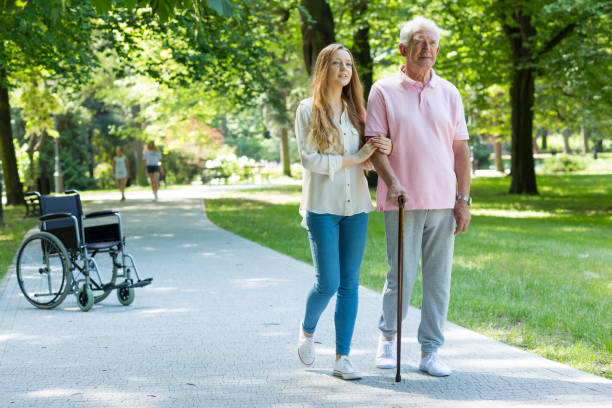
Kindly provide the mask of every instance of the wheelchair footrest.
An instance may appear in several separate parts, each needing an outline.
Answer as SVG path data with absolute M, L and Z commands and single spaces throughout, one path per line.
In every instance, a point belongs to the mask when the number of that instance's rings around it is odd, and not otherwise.
M 137 288 L 135 287 L 143 287 L 148 285 L 152 283 L 153 279 L 154 278 L 149 278 L 141 280 L 140 280 L 132 284 L 131 287 Z
M 149 278 L 141 280 L 131 283 L 127 281 L 122 282 L 118 284 L 107 284 L 103 286 L 104 291 L 105 290 L 109 289 L 132 288 L 143 287 L 148 285 L 152 283 L 153 279 L 154 278 Z

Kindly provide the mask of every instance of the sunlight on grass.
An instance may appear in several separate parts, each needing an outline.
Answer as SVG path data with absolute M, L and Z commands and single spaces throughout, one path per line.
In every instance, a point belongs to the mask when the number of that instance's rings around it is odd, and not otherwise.
M 470 211 L 472 215 L 484 215 L 497 217 L 512 218 L 537 218 L 550 217 L 555 215 L 550 213 L 545 212 L 529 211 L 523 211 L 501 210 L 494 210 L 480 209 L 476 208 Z

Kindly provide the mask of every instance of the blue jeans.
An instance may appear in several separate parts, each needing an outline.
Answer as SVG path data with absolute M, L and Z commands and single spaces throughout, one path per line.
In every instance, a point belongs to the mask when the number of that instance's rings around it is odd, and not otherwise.
M 335 316 L 336 346 L 336 354 L 349 355 L 350 348 L 358 307 L 358 292 L 360 267 L 363 256 L 366 240 L 368 221 L 368 213 L 361 213 L 350 216 L 341 216 L 330 214 L 319 214 L 307 212 L 306 217 L 313 260 L 316 273 L 316 280 L 307 298 L 305 317 L 303 321 L 303 328 L 305 332 L 310 334 L 314 333 L 320 316 L 327 306 L 332 296 L 337 293 Z

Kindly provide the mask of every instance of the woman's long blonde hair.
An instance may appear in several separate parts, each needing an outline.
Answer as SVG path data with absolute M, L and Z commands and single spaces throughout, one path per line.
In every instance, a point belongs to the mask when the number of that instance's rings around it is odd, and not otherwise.
M 353 62 L 351 80 L 342 90 L 342 100 L 346 103 L 350 121 L 360 134 L 360 147 L 363 143 L 363 139 L 365 123 L 365 113 L 363 97 L 363 89 L 356 70 L 353 57 L 349 50 L 343 44 L 335 43 L 327 46 L 320 51 L 317 58 L 312 79 L 313 99 L 313 108 L 309 126 L 308 140 L 320 153 L 329 152 L 330 148 L 337 153 L 344 154 L 344 147 L 339 132 L 333 121 L 333 112 L 328 102 L 326 93 L 328 73 L 335 51 L 342 50 L 348 52 Z

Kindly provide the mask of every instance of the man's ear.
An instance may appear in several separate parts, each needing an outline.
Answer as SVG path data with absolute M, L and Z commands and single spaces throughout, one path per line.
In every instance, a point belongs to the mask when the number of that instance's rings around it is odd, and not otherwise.
M 407 48 L 405 44 L 401 43 L 399 43 L 399 49 L 402 56 L 405 56 L 405 54 L 407 50 Z

